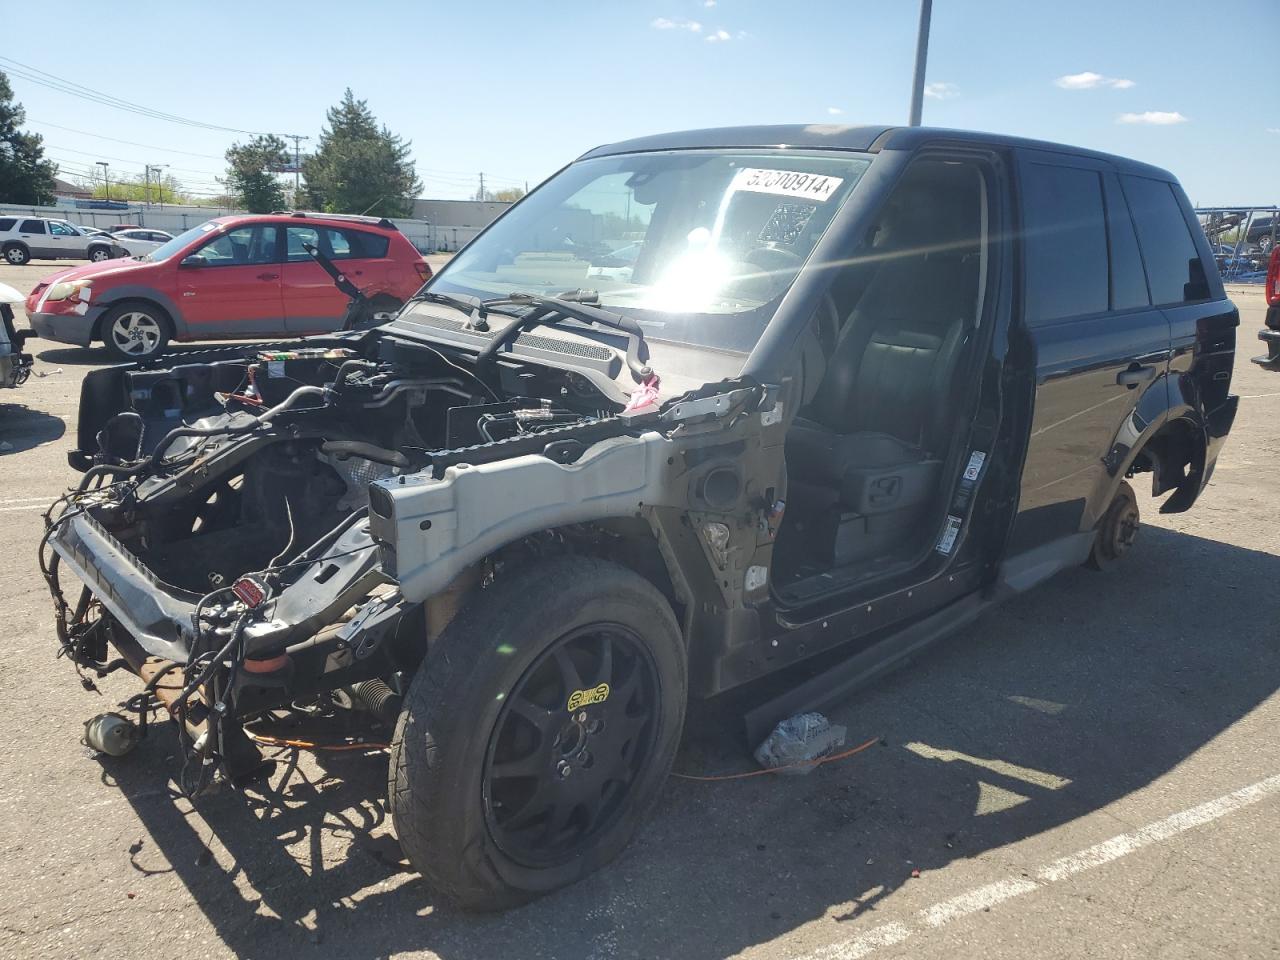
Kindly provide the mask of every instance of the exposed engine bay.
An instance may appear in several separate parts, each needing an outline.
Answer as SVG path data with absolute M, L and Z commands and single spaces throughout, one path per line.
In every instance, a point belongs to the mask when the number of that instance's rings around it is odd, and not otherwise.
M 718 391 L 712 407 L 706 399 L 628 410 L 574 370 L 505 361 L 491 375 L 431 345 L 375 330 L 285 346 L 213 350 L 216 359 L 161 368 L 115 367 L 86 377 L 81 404 L 80 445 L 71 462 L 85 471 L 80 485 L 51 508 L 40 559 L 53 596 L 61 652 L 76 664 L 86 685 L 115 669 L 127 669 L 145 680 L 145 689 L 126 704 L 144 731 L 147 714 L 162 706 L 178 721 L 186 748 L 182 787 L 194 795 L 216 780 L 246 776 L 262 762 L 253 741 L 267 742 L 300 721 L 338 715 L 391 726 L 406 686 L 431 644 L 471 593 L 482 589 L 514 552 L 534 553 L 557 542 L 619 539 L 608 523 L 635 523 L 637 504 L 659 501 L 673 462 L 661 418 L 687 432 L 699 417 L 728 415 L 760 400 L 758 388 Z

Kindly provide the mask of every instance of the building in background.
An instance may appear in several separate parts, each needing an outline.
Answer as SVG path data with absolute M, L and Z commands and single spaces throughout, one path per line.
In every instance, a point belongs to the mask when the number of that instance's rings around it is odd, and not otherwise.
M 415 199 L 412 219 L 426 223 L 427 245 L 431 251 L 445 250 L 455 251 L 475 237 L 485 227 L 510 207 L 512 203 L 495 201 Z M 405 227 L 401 223 L 401 229 L 408 233 Z

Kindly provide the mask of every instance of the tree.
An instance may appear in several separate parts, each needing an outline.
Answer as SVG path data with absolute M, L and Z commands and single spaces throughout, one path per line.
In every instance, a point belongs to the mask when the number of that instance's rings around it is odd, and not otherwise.
M 144 175 L 138 174 L 110 180 L 109 189 L 110 199 L 142 202 L 187 203 L 190 199 L 186 194 L 186 189 L 179 180 L 170 175 L 148 178 Z M 96 182 L 91 186 L 92 196 L 97 199 L 106 198 L 108 193 L 107 184 Z
M 526 195 L 524 188 L 516 187 L 499 190 L 491 194 L 490 199 L 502 202 L 514 202 L 519 200 Z
M 282 138 L 269 134 L 255 137 L 245 144 L 235 143 L 226 153 L 228 172 L 225 184 L 231 194 L 237 198 L 237 202 L 253 213 L 265 213 L 285 208 L 285 191 L 275 173 L 290 161 L 290 154 Z
M 327 111 L 327 126 L 321 133 L 315 154 L 302 162 L 309 204 L 331 213 L 368 214 L 387 217 L 410 216 L 414 198 L 421 189 L 411 156 L 411 143 L 392 133 L 385 125 L 380 127 L 365 101 L 356 99 L 348 87 L 341 102 Z
M 18 204 L 47 205 L 54 203 L 54 178 L 58 171 L 58 166 L 44 157 L 42 138 L 39 134 L 22 132 L 19 128 L 25 121 L 25 112 L 21 104 L 14 101 L 12 89 L 6 74 L 0 71 L 0 201 Z

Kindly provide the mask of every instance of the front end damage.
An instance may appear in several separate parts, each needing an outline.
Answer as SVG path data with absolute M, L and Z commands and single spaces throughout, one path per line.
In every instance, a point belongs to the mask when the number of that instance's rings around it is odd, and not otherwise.
M 343 745 L 379 739 L 369 724 L 393 725 L 401 696 L 436 638 L 463 604 L 477 601 L 505 566 L 547 549 L 601 552 L 626 539 L 626 525 L 660 528 L 693 507 L 722 511 L 704 480 L 716 458 L 678 456 L 686 444 L 713 450 L 723 429 L 761 408 L 767 391 L 753 384 L 729 383 L 634 412 L 567 372 L 538 367 L 500 369 L 490 381 L 425 345 L 374 332 L 279 350 L 221 350 L 219 359 L 161 369 L 114 368 L 90 375 L 84 388 L 79 449 L 71 458 L 86 471 L 78 488 L 62 498 L 49 513 L 40 561 L 53 594 L 60 651 L 77 666 L 85 683 L 120 668 L 139 675 L 144 689 L 124 704 L 144 729 L 148 715 L 161 708 L 177 721 L 185 753 L 181 786 L 191 794 L 260 770 L 259 743 L 287 743 L 298 724 L 338 716 Z M 745 515 L 732 525 L 754 544 L 759 523 Z M 763 508 L 775 502 L 773 490 L 753 496 Z M 731 496 L 735 511 L 751 492 L 740 488 Z M 768 455 L 780 467 L 781 444 Z

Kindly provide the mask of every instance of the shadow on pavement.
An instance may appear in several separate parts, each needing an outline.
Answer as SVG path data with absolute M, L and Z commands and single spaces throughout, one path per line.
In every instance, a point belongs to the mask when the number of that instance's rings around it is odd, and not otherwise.
M 0 457 L 25 451 L 59 439 L 65 433 L 66 425 L 62 419 L 19 403 L 0 403 Z
M 719 958 L 770 940 L 818 918 L 850 921 L 891 904 L 904 883 L 927 884 L 931 873 L 959 859 L 975 858 L 1082 817 L 1152 783 L 1244 717 L 1280 687 L 1280 653 L 1274 640 L 1276 608 L 1248 610 L 1245 599 L 1267 597 L 1280 579 L 1280 557 L 1158 528 L 1145 528 L 1138 548 L 1110 575 L 1073 570 L 991 612 L 922 659 L 832 713 L 855 744 L 878 734 L 885 744 L 804 777 L 761 777 L 717 784 L 672 780 L 652 818 L 622 858 L 582 884 L 503 915 L 466 915 L 442 904 L 401 864 L 398 848 L 383 828 L 384 756 L 330 755 L 277 773 L 275 795 L 219 795 L 200 802 L 200 812 L 236 863 L 230 872 L 212 862 L 182 805 L 156 793 L 160 778 L 172 773 L 171 742 L 162 732 L 110 773 L 219 935 L 237 954 L 270 955 L 273 951 L 348 958 L 427 948 L 445 958 L 639 956 Z M 691 774 L 751 769 L 735 717 L 716 704 L 694 709 L 677 769 Z

